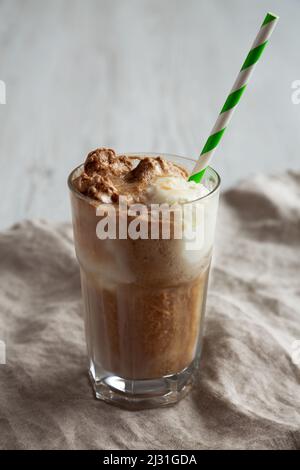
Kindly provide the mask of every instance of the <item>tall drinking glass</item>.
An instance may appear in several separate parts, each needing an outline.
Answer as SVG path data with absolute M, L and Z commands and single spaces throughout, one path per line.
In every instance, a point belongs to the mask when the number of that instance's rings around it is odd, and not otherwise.
M 194 201 L 181 204 L 181 208 L 189 214 L 182 224 L 190 224 L 200 235 L 196 244 L 186 236 L 177 239 L 171 229 L 169 238 L 121 238 L 118 231 L 115 238 L 99 239 L 96 229 L 101 218 L 96 212 L 97 202 L 78 192 L 73 184 L 74 179 L 80 175 L 83 165 L 71 172 L 68 182 L 71 196 L 75 248 L 80 268 L 84 309 L 85 329 L 90 375 L 96 397 L 112 404 L 131 409 L 139 409 L 174 404 L 186 394 L 191 387 L 200 357 L 207 288 L 218 205 L 220 178 L 213 168 L 208 168 L 201 183 L 209 190 L 206 195 Z M 166 159 L 191 171 L 195 163 L 192 159 L 169 155 L 161 155 Z M 116 208 L 117 230 L 125 213 Z M 152 154 L 139 154 L 140 157 L 157 156 Z M 171 225 L 176 224 L 175 217 L 170 217 Z M 133 220 L 127 213 L 127 225 Z M 133 159 L 135 155 L 127 154 Z

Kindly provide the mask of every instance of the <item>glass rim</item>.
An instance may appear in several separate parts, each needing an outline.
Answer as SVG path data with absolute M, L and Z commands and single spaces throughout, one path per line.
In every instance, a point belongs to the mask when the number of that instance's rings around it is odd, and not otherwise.
M 197 160 L 189 157 L 180 156 L 180 155 L 166 153 L 156 152 L 125 152 L 127 153 L 117 154 L 117 156 L 122 155 L 128 156 L 132 159 L 142 157 L 154 157 L 160 156 L 168 160 L 168 157 L 171 157 L 184 160 L 187 160 L 195 164 L 196 164 Z M 69 175 L 67 180 L 68 186 L 71 192 L 81 199 L 93 205 L 97 203 L 101 204 L 101 201 L 98 201 L 83 194 L 74 187 L 73 182 L 73 175 L 83 167 L 85 163 L 81 163 L 71 171 Z M 209 193 L 199 197 L 190 201 L 183 202 L 179 202 L 180 205 L 185 205 L 197 202 L 206 199 L 210 198 L 214 193 L 218 192 L 221 182 L 221 178 L 217 171 L 213 168 L 211 166 L 207 166 L 207 169 L 211 171 L 215 175 L 216 179 L 216 183 L 212 190 L 209 191 Z

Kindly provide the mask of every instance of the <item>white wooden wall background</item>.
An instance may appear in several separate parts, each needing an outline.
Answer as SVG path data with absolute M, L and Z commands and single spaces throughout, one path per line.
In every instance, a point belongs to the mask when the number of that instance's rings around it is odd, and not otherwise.
M 54 220 L 70 219 L 66 180 L 68 172 L 81 161 L 89 150 L 98 146 L 110 146 L 120 151 L 157 151 L 196 156 L 212 125 L 266 11 L 270 9 L 281 16 L 280 22 L 234 118 L 214 161 L 223 178 L 223 188 L 234 184 L 237 180 L 257 172 L 279 172 L 287 168 L 299 168 L 300 131 L 300 106 L 293 105 L 291 99 L 293 81 L 300 78 L 300 0 L 119 0 L 1 0 L 0 5 L 0 79 L 6 82 L 8 103 L 0 106 L 0 140 L 1 186 L 0 229 L 24 218 L 44 218 Z

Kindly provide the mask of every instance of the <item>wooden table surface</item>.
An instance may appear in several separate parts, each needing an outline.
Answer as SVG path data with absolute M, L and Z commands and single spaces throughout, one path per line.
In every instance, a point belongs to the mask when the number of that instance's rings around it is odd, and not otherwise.
M 149 151 L 174 153 L 196 157 L 209 132 L 266 12 L 270 7 L 281 16 L 280 22 L 258 66 L 247 91 L 214 159 L 214 165 L 223 178 L 223 188 L 233 184 L 238 180 L 257 172 L 279 172 L 287 168 L 299 168 L 300 125 L 300 107 L 291 102 L 292 82 L 300 78 L 299 30 L 300 4 L 299 0 L 225 0 L 1 0 L 0 5 L 0 79 L 6 83 L 6 104 L 0 104 L 0 144 L 1 184 L 0 229 L 24 218 L 42 218 L 54 220 L 70 219 L 69 203 L 66 181 L 69 171 L 83 160 L 88 151 L 98 146 L 109 146 L 119 151 Z

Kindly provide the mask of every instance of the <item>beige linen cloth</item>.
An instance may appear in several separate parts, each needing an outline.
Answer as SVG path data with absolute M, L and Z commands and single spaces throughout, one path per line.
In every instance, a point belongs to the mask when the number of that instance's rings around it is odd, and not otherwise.
M 53 225 L 43 222 L 23 222 L 0 235 L 0 339 L 6 343 L 6 365 L 0 364 L 0 448 L 5 449 L 205 449 L 213 448 L 284 449 L 300 448 L 300 355 L 293 352 L 293 342 L 300 339 L 300 173 L 288 172 L 280 176 L 266 177 L 260 176 L 222 194 L 208 300 L 203 354 L 197 383 L 192 393 L 175 407 L 137 412 L 123 411 L 96 400 L 87 377 L 79 275 L 72 242 L 72 232 L 69 224 Z

